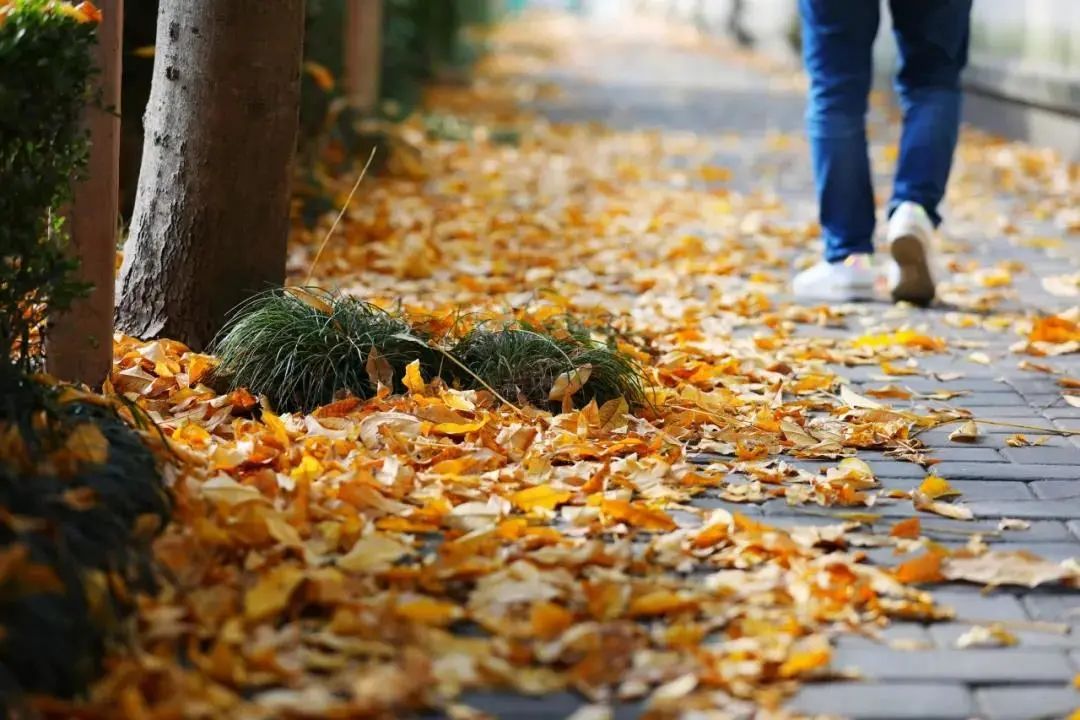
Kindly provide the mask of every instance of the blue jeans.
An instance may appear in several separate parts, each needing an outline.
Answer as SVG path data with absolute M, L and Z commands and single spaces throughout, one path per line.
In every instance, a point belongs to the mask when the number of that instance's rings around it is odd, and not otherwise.
M 810 80 L 807 122 L 819 207 L 819 219 L 824 233 L 826 261 L 836 262 L 854 253 L 871 253 L 875 214 L 865 123 L 872 78 L 872 48 L 880 17 L 880 0 L 799 0 L 803 31 L 804 61 Z M 971 0 L 889 0 L 901 61 L 895 84 L 904 117 L 890 212 L 904 200 L 922 205 L 936 226 L 940 221 L 938 206 L 944 194 L 958 134 L 961 98 L 959 76 L 967 61 Z

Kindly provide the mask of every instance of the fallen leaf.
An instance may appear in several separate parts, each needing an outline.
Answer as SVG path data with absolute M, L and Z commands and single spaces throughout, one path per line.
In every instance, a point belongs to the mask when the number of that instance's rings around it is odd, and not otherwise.
M 404 386 L 413 394 L 423 394 L 426 388 L 426 384 L 420 372 L 420 362 L 418 359 L 410 362 L 406 367 L 405 375 L 403 379 Z
M 975 625 L 955 640 L 955 647 L 962 649 L 971 648 L 1010 647 L 1019 644 L 1019 639 L 1000 623 L 993 623 L 989 625 Z
M 295 565 L 280 565 L 261 575 L 253 586 L 244 594 L 244 616 L 248 621 L 255 622 L 266 620 L 277 615 L 286 608 L 293 594 L 305 577 L 305 570 Z
M 939 582 L 944 579 L 942 572 L 942 556 L 939 552 L 929 551 L 903 563 L 895 568 L 894 572 L 898 580 L 905 584 L 917 584 Z
M 918 489 L 917 492 L 933 500 L 949 497 L 956 497 L 962 494 L 951 486 L 948 481 L 935 475 L 929 475 L 923 480 Z
M 570 371 L 562 373 L 556 378 L 549 392 L 549 401 L 554 402 L 559 402 L 576 394 L 590 378 L 592 371 L 592 365 L 587 363 Z
M 918 539 L 921 534 L 921 524 L 918 517 L 910 517 L 902 520 L 896 523 L 890 530 L 890 536 L 894 537 L 910 539 Z
M 951 557 L 943 564 L 943 573 L 946 578 L 952 580 L 960 580 L 992 586 L 1007 585 L 1015 585 L 1033 588 L 1043 584 L 1076 578 L 1076 573 L 1062 564 L 1051 563 L 1032 553 L 1021 551 L 989 551 L 977 557 Z
M 972 443 L 977 441 L 980 435 L 977 425 L 974 421 L 968 420 L 948 435 L 949 440 L 955 442 Z

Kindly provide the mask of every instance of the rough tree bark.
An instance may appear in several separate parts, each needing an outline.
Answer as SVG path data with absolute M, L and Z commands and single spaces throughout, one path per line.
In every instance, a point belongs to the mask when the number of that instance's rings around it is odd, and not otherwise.
M 101 102 L 87 108 L 85 121 L 90 140 L 90 148 L 86 178 L 76 185 L 69 215 L 71 247 L 79 260 L 78 278 L 93 285 L 90 296 L 74 302 L 68 311 L 57 315 L 47 336 L 46 362 L 49 372 L 62 379 L 99 386 L 107 376 L 112 359 L 115 253 L 119 219 L 119 165 L 123 0 L 104 0 L 98 3 L 102 13 L 102 20 L 97 29 L 98 44 L 96 56 L 98 73 L 95 79 Z
M 154 76 L 145 118 L 145 138 L 138 190 L 121 272 L 121 295 L 116 315 L 119 330 L 141 337 L 168 336 L 202 350 L 221 327 L 229 310 L 258 291 L 283 283 L 288 225 L 289 192 L 298 123 L 301 55 L 304 23 L 304 0 L 162 0 L 159 11 Z

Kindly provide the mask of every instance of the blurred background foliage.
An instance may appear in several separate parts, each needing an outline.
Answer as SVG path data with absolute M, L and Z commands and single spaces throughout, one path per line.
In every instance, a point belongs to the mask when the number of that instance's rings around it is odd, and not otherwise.
M 504 0 L 383 0 L 381 93 L 380 114 L 394 121 L 406 117 L 419 108 L 423 84 L 434 79 L 461 81 L 479 52 L 478 35 L 468 29 L 489 24 L 503 10 Z M 356 119 L 351 113 L 336 113 L 343 100 L 342 65 L 346 0 L 308 0 L 301 110 L 301 158 L 310 160 L 312 153 L 303 151 L 326 133 L 335 133 L 341 139 L 354 140 L 351 126 Z M 123 69 L 121 177 L 123 216 L 128 219 L 133 206 L 142 148 L 142 117 L 150 91 L 158 0 L 145 0 L 127 5 L 123 40 L 127 51 Z

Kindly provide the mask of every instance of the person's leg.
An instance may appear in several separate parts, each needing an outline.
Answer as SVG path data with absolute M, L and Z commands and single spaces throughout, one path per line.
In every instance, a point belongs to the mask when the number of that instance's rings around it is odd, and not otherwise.
M 819 218 L 825 241 L 825 260 L 837 263 L 853 254 L 873 252 L 874 202 L 866 139 L 865 120 L 872 77 L 872 47 L 878 26 L 880 10 L 877 0 L 799 0 L 805 66 L 810 77 L 809 100 L 806 119 L 819 205 Z
M 903 127 L 892 199 L 889 207 L 890 215 L 905 201 L 917 203 L 923 208 L 935 226 L 941 222 L 938 206 L 944 195 L 958 135 L 961 105 L 959 75 L 967 61 L 972 0 L 889 0 L 900 56 L 896 85 L 903 113 Z

